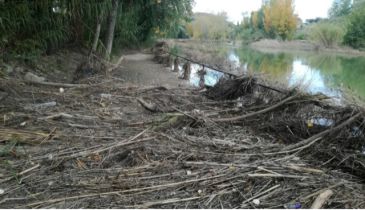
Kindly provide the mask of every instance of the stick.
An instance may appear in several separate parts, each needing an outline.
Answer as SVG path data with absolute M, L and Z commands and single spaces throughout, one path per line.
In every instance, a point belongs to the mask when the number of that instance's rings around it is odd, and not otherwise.
M 56 133 L 57 127 L 55 127 L 55 129 L 54 127 L 50 133 L 49 133 L 47 137 L 44 138 L 40 144 L 42 144 L 46 141 L 53 139 L 54 135 L 55 131 Z
M 228 118 L 213 119 L 214 122 L 230 122 L 242 120 L 246 118 L 248 118 L 257 115 L 266 113 L 275 109 L 281 106 L 297 97 L 299 95 L 293 95 L 295 96 L 291 96 L 270 107 L 267 108 L 256 112 L 246 114 L 246 115 L 236 117 Z
M 245 204 L 263 195 L 276 189 L 280 187 L 280 185 L 276 185 L 272 187 L 267 190 L 256 195 L 248 199 L 243 202 L 242 201 L 241 208 L 244 208 L 244 204 Z
M 154 136 L 145 138 L 138 141 L 133 141 L 135 140 L 141 136 L 150 129 L 148 128 L 138 134 L 132 138 L 126 141 L 119 142 L 111 144 L 111 145 L 104 148 L 99 149 L 95 150 L 88 150 L 79 152 L 68 156 L 67 158 L 85 157 L 91 154 L 101 153 L 105 151 L 110 150 L 117 147 L 126 146 L 131 144 L 144 142 L 149 141 L 155 139 L 155 137 Z
M 194 120 L 198 120 L 196 118 L 189 114 L 175 107 L 173 107 L 171 108 L 177 111 L 190 118 Z
M 83 84 L 74 84 L 60 83 L 48 82 L 44 82 L 36 81 L 26 80 L 26 82 L 30 84 L 41 85 L 55 87 L 59 87 L 72 88 L 76 88 L 74 87 L 79 88 L 86 87 L 89 85 Z
M 40 164 L 38 164 L 30 168 L 16 174 L 16 176 L 13 176 L 0 181 L 0 183 L 4 183 L 16 178 L 17 176 L 21 176 L 33 170 L 38 168 L 39 166 L 40 168 Z
M 61 118 L 72 119 L 91 120 L 95 120 L 99 118 L 94 116 L 89 116 L 77 115 L 79 114 L 72 115 L 65 113 L 57 113 L 59 114 L 55 114 L 47 117 L 38 118 L 38 120 L 52 120 Z
M 133 209 L 139 208 L 140 210 L 140 208 L 144 209 L 149 208 L 152 206 L 159 205 L 169 204 L 173 203 L 184 202 L 195 200 L 202 198 L 203 197 L 193 197 L 189 198 L 175 198 L 164 200 L 152 202 L 148 202 L 140 205 L 132 206 L 126 206 L 126 208 L 135 208 Z
M 344 184 L 344 182 L 340 182 L 340 183 L 330 186 L 329 187 L 313 193 L 303 198 L 299 198 L 301 202 L 302 201 L 305 201 L 311 198 L 324 192 L 324 191 L 339 187 L 340 186 Z
M 327 190 L 325 191 L 318 196 L 314 202 L 311 207 L 311 209 L 321 209 L 323 206 L 330 198 L 333 194 L 333 191 L 331 190 Z
M 190 165 L 195 165 L 212 166 L 216 166 L 231 167 L 248 168 L 255 168 L 255 166 L 254 165 L 246 164 L 226 164 L 222 163 L 208 162 L 197 162 L 189 161 L 186 161 L 182 162 L 183 164 Z
M 93 126 L 89 125 L 75 124 L 69 123 L 68 125 L 71 127 L 75 128 L 84 129 L 92 129 L 103 128 L 100 126 Z
M 59 113 L 57 114 L 46 117 L 38 118 L 40 120 L 50 120 L 62 118 L 66 118 L 71 119 L 75 117 L 69 114 L 63 113 Z
M 300 167 L 296 165 L 290 164 L 292 165 L 287 166 L 287 168 L 295 170 L 300 172 L 313 173 L 324 174 L 324 171 L 317 169 L 310 168 L 304 167 Z
M 55 203 L 63 201 L 78 199 L 83 198 L 97 197 L 100 196 L 113 195 L 121 193 L 130 193 L 143 191 L 145 192 L 148 190 L 157 190 L 165 188 L 175 187 L 184 184 L 194 183 L 223 177 L 227 176 L 224 174 L 221 175 L 219 175 L 205 178 L 190 180 L 183 181 L 174 183 L 170 183 L 162 185 L 157 185 L 148 187 L 138 188 L 126 190 L 116 191 L 101 193 L 88 194 L 75 196 L 66 197 L 46 200 L 33 203 L 26 205 L 27 206 L 35 206 L 43 204 L 48 204 Z
M 39 165 L 41 164 L 39 164 L 35 165 L 35 166 L 25 170 L 17 174 L 19 175 L 23 175 L 41 166 Z
M 300 179 L 309 178 L 305 176 L 302 176 L 290 175 L 274 174 L 261 174 L 257 173 L 255 174 L 248 174 L 249 177 L 265 177 L 280 178 L 285 178 Z

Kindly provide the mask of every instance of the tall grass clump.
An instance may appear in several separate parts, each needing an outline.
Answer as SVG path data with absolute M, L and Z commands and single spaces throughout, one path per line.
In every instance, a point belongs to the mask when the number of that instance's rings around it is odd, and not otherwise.
M 324 22 L 316 24 L 309 29 L 309 37 L 318 44 L 328 48 L 332 48 L 341 44 L 342 44 L 345 33 L 345 30 L 341 27 L 335 24 L 326 22 Z

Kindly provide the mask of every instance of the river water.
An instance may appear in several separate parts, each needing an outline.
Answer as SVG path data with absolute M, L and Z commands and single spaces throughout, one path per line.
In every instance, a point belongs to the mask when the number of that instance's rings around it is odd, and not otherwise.
M 332 54 L 326 54 L 314 52 L 259 52 L 246 47 L 246 48 L 227 49 L 227 59 L 232 63 L 231 68 L 231 72 L 237 75 L 252 74 L 263 74 L 264 77 L 288 87 L 298 87 L 309 93 L 322 93 L 333 98 L 341 100 L 345 95 L 354 98 L 359 99 L 364 102 L 365 100 L 365 57 L 349 57 Z M 207 85 L 214 85 L 224 74 L 207 68 L 207 73 L 204 78 Z M 196 73 L 202 67 L 198 65 L 193 65 L 191 77 L 190 81 L 193 85 L 198 86 L 200 80 Z

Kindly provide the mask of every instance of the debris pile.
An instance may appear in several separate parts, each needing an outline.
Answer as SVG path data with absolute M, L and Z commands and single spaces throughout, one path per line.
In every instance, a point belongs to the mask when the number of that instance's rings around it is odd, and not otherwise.
M 266 88 L 255 78 L 242 78 L 231 81 L 223 81 L 204 93 L 194 89 L 128 86 L 115 79 L 97 77 L 80 86 L 52 86 L 41 84 L 31 84 L 13 80 L 14 84 L 22 84 L 16 95 L 9 92 L 7 97 L 0 98 L 0 113 L 3 119 L 0 126 L 0 208 L 309 208 L 313 206 L 319 208 L 365 208 L 365 156 L 363 152 L 365 144 L 365 115 L 362 108 L 355 106 L 332 106 L 324 96 L 303 94 L 296 90 L 281 92 Z M 52 106 L 43 106 L 52 102 Z
M 170 49 L 170 48 L 167 42 L 161 41 L 162 42 L 158 42 L 152 49 L 152 53 L 154 54 L 154 59 L 157 63 L 164 64 L 168 66 L 172 66 L 173 61 L 172 58 L 169 53 Z

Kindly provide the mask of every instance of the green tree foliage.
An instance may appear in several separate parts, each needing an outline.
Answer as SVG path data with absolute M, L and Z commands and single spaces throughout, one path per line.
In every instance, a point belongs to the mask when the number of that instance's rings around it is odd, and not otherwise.
M 34 1 L 26 0 L 2 0 L 0 3 L 0 54 L 9 53 L 20 55 L 29 55 L 49 52 L 63 46 L 68 43 L 75 43 L 92 47 L 95 30 L 98 21 L 101 21 L 101 27 L 100 40 L 105 40 L 108 26 L 108 16 L 113 7 L 111 0 L 38 0 Z M 118 0 L 119 4 L 114 39 L 117 44 L 134 44 L 142 42 L 154 37 L 163 37 L 177 35 L 181 26 L 191 15 L 192 6 L 193 0 Z M 104 48 L 100 41 L 99 43 L 99 50 Z
M 212 14 L 202 13 L 198 13 L 194 15 L 194 17 L 193 21 L 186 26 L 189 35 L 193 38 L 198 39 L 221 40 L 230 38 L 232 27 L 232 26 L 227 20 L 227 14 L 225 13 L 221 13 L 216 15 Z
M 358 49 L 365 49 L 365 4 L 364 2 L 360 2 L 356 5 L 356 9 L 353 10 L 349 17 L 349 23 L 347 28 L 347 32 L 345 35 L 344 39 L 344 43 Z
M 340 17 L 345 16 L 349 14 L 350 14 L 352 7 L 352 0 L 334 0 L 334 1 L 329 11 L 329 17 L 332 18 Z

